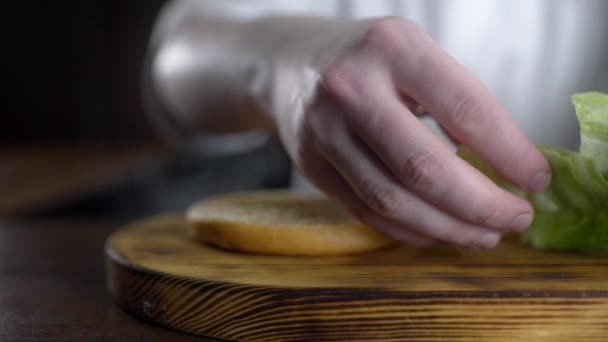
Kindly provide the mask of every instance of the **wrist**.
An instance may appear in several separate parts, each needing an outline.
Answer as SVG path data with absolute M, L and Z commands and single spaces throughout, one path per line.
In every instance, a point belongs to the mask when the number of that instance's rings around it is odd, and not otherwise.
M 297 126 L 299 119 L 308 103 L 313 99 L 320 80 L 321 73 L 327 65 L 343 51 L 365 27 L 366 22 L 332 18 L 308 17 L 268 17 L 245 23 L 241 29 L 240 38 L 235 46 L 246 51 L 246 67 L 244 84 L 249 95 L 263 108 L 266 115 L 278 125 L 286 125 Z

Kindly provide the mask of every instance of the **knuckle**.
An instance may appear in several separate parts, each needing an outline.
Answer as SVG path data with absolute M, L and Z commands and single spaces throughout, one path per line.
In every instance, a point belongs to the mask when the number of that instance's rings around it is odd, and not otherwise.
M 485 118 L 483 105 L 471 95 L 467 95 L 461 99 L 452 112 L 451 119 L 453 124 L 460 132 L 466 136 L 473 135 L 482 125 Z
M 403 52 L 403 47 L 409 44 L 402 44 L 402 42 L 427 36 L 424 30 L 420 25 L 400 17 L 390 16 L 377 19 L 370 23 L 362 36 L 362 44 L 363 48 L 376 52 L 380 52 L 385 56 L 391 58 Z
M 402 202 L 397 191 L 389 188 L 379 188 L 379 187 L 367 184 L 363 184 L 361 187 L 363 192 L 364 202 L 374 211 L 383 216 L 392 217 L 401 209 Z
M 358 75 L 355 68 L 351 67 L 347 61 L 341 58 L 333 62 L 324 69 L 321 73 L 321 83 L 328 93 L 339 98 L 349 98 L 352 91 L 353 86 L 356 82 Z
M 479 205 L 479 209 L 475 210 L 475 214 L 473 214 L 472 221 L 477 224 L 485 226 L 486 225 L 493 226 L 495 217 L 496 217 L 498 212 L 498 208 L 495 201 L 484 201 L 483 204 Z
M 367 28 L 362 37 L 362 44 L 363 48 L 390 54 L 394 53 L 394 50 L 397 45 L 396 43 L 402 40 L 404 36 L 405 20 L 395 17 L 386 17 L 373 21 Z
M 402 34 L 403 25 L 405 20 L 398 17 L 384 17 L 373 21 L 367 28 L 363 37 L 365 42 L 373 44 L 385 44 L 399 38 Z M 384 45 L 376 45 L 380 47 Z
M 407 158 L 401 168 L 399 177 L 402 183 L 408 188 L 414 190 L 424 189 L 426 192 L 432 189 L 441 175 L 443 167 L 440 162 L 431 152 L 425 151 L 420 151 Z

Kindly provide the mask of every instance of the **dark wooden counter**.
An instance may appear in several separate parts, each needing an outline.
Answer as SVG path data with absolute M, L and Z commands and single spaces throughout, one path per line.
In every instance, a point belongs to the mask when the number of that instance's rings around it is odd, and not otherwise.
M 105 290 L 103 247 L 105 239 L 121 222 L 80 221 L 40 221 L 14 222 L 0 221 L 0 341 L 201 341 L 199 337 L 176 332 L 137 320 L 121 310 L 112 301 Z
M 44 145 L 10 147 L 0 146 L 0 341 L 201 341 L 199 337 L 176 332 L 137 320 L 121 310 L 113 303 L 105 288 L 103 247 L 106 238 L 126 220 L 182 207 L 194 199 L 215 193 L 272 186 L 285 186 L 289 175 L 289 162 L 274 144 L 241 156 L 227 158 L 189 159 L 187 155 L 175 160 L 175 155 L 166 149 L 131 146 L 101 145 L 48 146 Z M 102 209 L 89 210 L 78 204 L 107 191 L 118 194 L 94 202 Z M 44 209 L 67 206 L 74 208 L 49 215 Z M 125 206 L 128 215 L 116 214 L 120 206 Z
M 101 190 L 109 186 L 119 183 L 147 163 L 161 160 L 168 153 L 158 148 L 135 146 L 128 146 L 114 145 L 83 145 L 35 146 L 0 147 L 0 217 L 22 215 L 29 212 L 76 199 L 85 194 Z

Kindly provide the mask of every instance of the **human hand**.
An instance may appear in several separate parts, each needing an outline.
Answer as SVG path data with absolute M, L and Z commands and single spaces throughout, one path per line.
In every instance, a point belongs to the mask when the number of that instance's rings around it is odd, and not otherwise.
M 311 181 L 331 197 L 339 201 L 361 221 L 395 238 L 417 245 L 426 245 L 443 242 L 478 248 L 493 248 L 503 232 L 525 230 L 533 220 L 533 209 L 527 201 L 500 188 L 457 156 L 449 145 L 420 122 L 413 112 L 413 107 L 421 105 L 432 115 L 451 137 L 471 148 L 509 180 L 527 191 L 541 191 L 550 181 L 550 167 L 542 155 L 510 118 L 508 113 L 478 80 L 435 44 L 431 38 L 415 24 L 400 18 L 384 18 L 366 22 L 361 34 L 352 34 L 342 50 L 319 70 L 320 78 L 315 93 L 296 119 L 287 115 L 277 116 L 279 130 L 294 162 Z

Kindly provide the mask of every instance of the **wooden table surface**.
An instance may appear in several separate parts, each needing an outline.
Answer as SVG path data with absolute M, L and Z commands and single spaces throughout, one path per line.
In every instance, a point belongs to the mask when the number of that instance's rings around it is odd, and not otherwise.
M 167 149 L 154 147 L 128 146 L 120 145 L 66 145 L 0 146 L 0 341 L 199 341 L 205 339 L 176 332 L 137 320 L 121 310 L 113 303 L 105 288 L 104 261 L 103 249 L 106 238 L 124 222 L 113 220 L 83 219 L 32 218 L 31 214 L 46 208 L 73 202 L 136 177 L 150 165 L 155 171 L 160 163 L 171 160 L 172 156 Z M 261 186 L 265 176 L 251 176 L 238 183 L 230 180 L 241 176 L 231 171 L 231 160 L 223 160 L 217 168 L 207 168 L 203 177 L 196 178 L 189 173 L 181 176 L 190 179 L 210 179 L 229 170 L 226 183 L 216 182 L 207 189 L 209 193 Z M 268 150 L 263 149 L 234 164 L 244 170 L 258 170 Z M 179 190 L 189 183 L 172 185 Z M 167 190 L 163 194 L 176 194 Z
M 200 341 L 205 339 L 172 331 L 135 319 L 117 307 L 112 301 L 105 289 L 103 247 L 105 238 L 123 222 L 59 221 L 47 221 L 0 221 L 0 341 Z
M 23 215 L 29 212 L 76 199 L 82 196 L 118 183 L 148 163 L 166 158 L 167 152 L 157 147 L 114 145 L 62 145 L 0 146 L 0 213 L 2 217 Z

